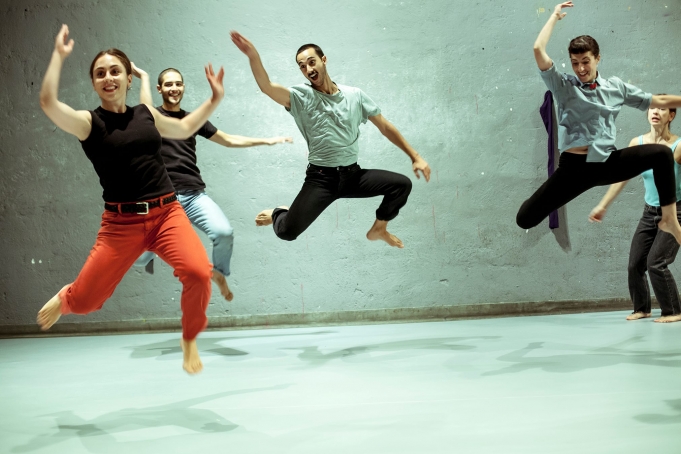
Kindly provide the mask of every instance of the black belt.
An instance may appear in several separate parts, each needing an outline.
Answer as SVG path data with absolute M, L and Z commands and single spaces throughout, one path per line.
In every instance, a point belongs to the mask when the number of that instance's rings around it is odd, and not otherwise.
M 347 166 L 338 166 L 332 167 L 320 166 L 309 163 L 308 168 L 314 171 L 322 173 L 339 173 L 346 172 L 354 168 L 358 167 L 357 163 L 354 163 Z
M 149 201 L 126 203 L 119 203 L 113 204 L 105 203 L 104 206 L 106 210 L 118 213 L 134 213 L 142 215 L 149 213 L 149 209 L 157 208 L 175 201 L 177 200 L 177 196 L 174 194 L 164 198 L 160 198 Z

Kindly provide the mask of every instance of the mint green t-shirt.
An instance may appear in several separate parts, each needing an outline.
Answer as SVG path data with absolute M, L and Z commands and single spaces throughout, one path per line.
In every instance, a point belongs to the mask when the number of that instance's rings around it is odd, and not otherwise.
M 337 85 L 339 91 L 332 95 L 321 93 L 307 84 L 303 84 L 290 87 L 290 98 L 291 106 L 289 110 L 308 145 L 308 159 L 311 164 L 330 167 L 345 166 L 356 163 L 359 150 L 359 126 L 367 121 L 369 117 L 378 115 L 382 112 L 371 99 L 360 89 L 342 85 Z

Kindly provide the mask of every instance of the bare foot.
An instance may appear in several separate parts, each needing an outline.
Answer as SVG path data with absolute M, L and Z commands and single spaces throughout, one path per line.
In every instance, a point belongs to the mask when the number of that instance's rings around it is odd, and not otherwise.
M 626 317 L 626 320 L 636 320 L 651 317 L 651 313 L 637 312 L 635 312 Z
M 62 302 L 58 294 L 56 294 L 42 307 L 38 314 L 37 318 L 37 322 L 40 326 L 41 330 L 48 330 L 53 324 L 57 322 L 61 315 L 61 306 Z
M 233 294 L 229 288 L 225 276 L 219 271 L 214 269 L 212 273 L 212 277 L 211 278 L 214 283 L 218 286 L 223 297 L 228 301 L 233 301 Z
M 202 371 L 203 367 L 196 344 L 196 340 L 186 341 L 188 340 L 181 339 L 181 345 L 183 352 L 183 368 L 187 373 L 192 374 L 196 374 Z
M 654 320 L 654 322 L 661 323 L 669 323 L 681 321 L 681 313 L 676 315 L 662 316 Z
M 404 245 L 401 240 L 394 235 L 390 234 L 387 230 L 387 221 L 382 221 L 376 220 L 374 224 L 371 229 L 367 232 L 366 236 L 370 241 L 383 240 L 391 246 L 400 248 L 404 248 Z
M 681 227 L 678 222 L 673 222 L 677 219 L 672 217 L 672 221 L 661 220 L 658 224 L 658 228 L 663 231 L 672 234 L 675 238 L 678 243 L 681 244 Z
M 272 225 L 273 221 L 272 217 L 273 209 L 268 210 L 264 210 L 259 213 L 255 218 L 256 226 L 263 226 Z M 284 205 L 276 208 L 289 209 L 289 207 L 285 206 Z

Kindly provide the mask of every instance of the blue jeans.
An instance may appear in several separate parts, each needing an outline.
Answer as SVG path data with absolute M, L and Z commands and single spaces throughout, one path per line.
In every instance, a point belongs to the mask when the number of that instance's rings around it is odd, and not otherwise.
M 178 199 L 191 223 L 207 235 L 213 243 L 212 261 L 214 268 L 225 276 L 230 276 L 230 264 L 233 248 L 233 229 L 228 220 L 218 205 L 202 190 L 195 191 L 183 191 L 177 194 Z M 157 256 L 153 252 L 147 251 L 140 256 L 135 263 L 135 266 L 145 266 Z
M 662 316 L 677 315 L 681 313 L 681 305 L 677 286 L 668 266 L 674 262 L 680 245 L 671 234 L 659 230 L 657 224 L 661 218 L 661 208 L 645 204 L 644 211 L 633 237 L 630 250 L 628 270 L 628 281 L 630 293 L 634 307 L 634 312 L 651 313 L 651 298 L 646 275 L 647 271 L 656 297 L 661 308 Z M 677 210 L 681 210 L 681 201 L 677 205 Z M 681 211 L 678 215 L 681 221 Z

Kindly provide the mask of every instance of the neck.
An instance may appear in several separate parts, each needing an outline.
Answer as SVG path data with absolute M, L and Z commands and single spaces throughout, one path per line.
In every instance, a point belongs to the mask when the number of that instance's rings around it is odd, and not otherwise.
M 165 101 L 162 105 L 162 108 L 167 111 L 178 112 L 181 110 L 180 105 L 180 103 L 174 104 L 167 104 Z
M 127 108 L 125 102 L 125 98 L 118 101 L 109 101 L 101 100 L 101 107 L 106 110 L 111 112 L 118 113 L 124 113 Z
M 328 94 L 333 94 L 339 91 L 337 87 L 333 82 L 329 76 L 327 74 L 321 86 L 316 86 L 313 84 L 313 88 L 323 93 Z
M 651 140 L 658 143 L 662 141 L 669 141 L 672 135 L 668 128 L 668 125 L 651 125 L 651 129 L 650 136 Z

